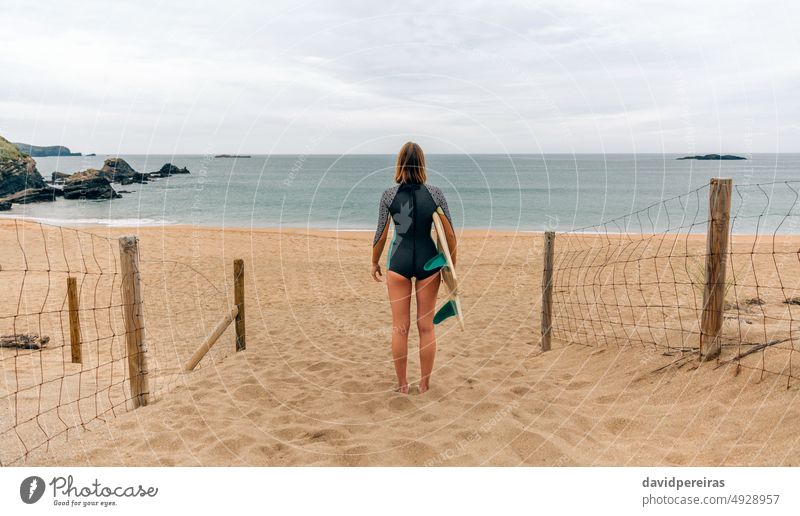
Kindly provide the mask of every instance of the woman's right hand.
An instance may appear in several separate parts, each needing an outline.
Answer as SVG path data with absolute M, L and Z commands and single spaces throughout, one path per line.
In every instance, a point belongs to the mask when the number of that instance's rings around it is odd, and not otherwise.
M 371 275 L 374 281 L 379 282 L 383 281 L 379 278 L 382 277 L 381 267 L 380 267 L 379 263 L 372 263 L 371 266 Z

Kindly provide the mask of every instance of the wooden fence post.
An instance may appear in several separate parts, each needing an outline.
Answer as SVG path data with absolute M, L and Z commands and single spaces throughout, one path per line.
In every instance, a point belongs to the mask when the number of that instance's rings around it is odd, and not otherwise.
M 120 257 L 122 280 L 121 288 L 126 336 L 130 389 L 134 409 L 148 404 L 149 398 L 148 376 L 146 350 L 144 339 L 144 315 L 139 264 L 138 239 L 136 236 L 119 237 Z
M 721 344 L 719 336 L 723 321 L 723 317 L 726 277 L 726 265 L 730 227 L 730 218 L 732 183 L 732 178 L 712 178 L 710 182 L 709 197 L 709 216 L 706 249 L 705 272 L 705 281 L 700 341 L 700 353 L 701 361 L 711 360 L 719 355 L 721 350 Z
M 224 332 L 235 318 L 238 312 L 238 308 L 234 306 L 230 313 L 225 316 L 205 339 L 188 360 L 184 363 L 184 371 L 189 372 L 193 370 Z
M 542 298 L 541 321 L 541 351 L 549 351 L 551 347 L 552 311 L 552 280 L 555 232 L 549 231 L 544 233 L 543 273 L 542 276 Z
M 244 263 L 242 259 L 236 259 L 234 262 L 234 300 L 237 310 L 235 321 L 236 345 L 236 352 L 246 350 L 245 325 L 244 285 Z
M 67 279 L 67 292 L 69 316 L 70 341 L 71 349 L 71 359 L 72 363 L 82 363 L 81 337 L 81 333 L 79 313 L 79 300 L 76 277 L 70 276 Z

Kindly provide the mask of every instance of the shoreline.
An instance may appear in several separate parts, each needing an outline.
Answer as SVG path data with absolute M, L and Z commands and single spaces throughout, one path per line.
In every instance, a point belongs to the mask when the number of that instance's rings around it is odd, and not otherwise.
M 181 223 L 169 224 L 111 224 L 93 223 L 59 224 L 34 217 L 17 217 L 9 215 L 0 215 L 0 224 L 17 220 L 55 228 L 64 228 L 80 230 L 157 230 L 198 230 L 206 232 L 245 232 L 269 234 L 307 234 L 312 235 L 351 234 L 355 235 L 373 233 L 375 229 L 363 228 L 333 228 L 309 226 L 219 226 L 197 225 Z M 575 230 L 564 230 L 554 229 L 555 233 L 576 237 L 591 237 L 606 236 L 611 237 L 632 236 L 649 237 L 661 235 L 672 237 L 690 238 L 705 237 L 705 232 L 684 233 L 666 232 L 594 232 Z M 458 229 L 458 234 L 463 236 L 492 235 L 496 236 L 543 235 L 546 230 L 538 229 L 527 229 L 470 227 Z M 800 233 L 774 233 L 766 231 L 762 233 L 730 233 L 731 238 L 743 238 L 800 237 Z

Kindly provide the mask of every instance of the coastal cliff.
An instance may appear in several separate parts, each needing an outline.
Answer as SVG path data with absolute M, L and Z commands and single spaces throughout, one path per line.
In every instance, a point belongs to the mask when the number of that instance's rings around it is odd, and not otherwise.
M 13 145 L 20 151 L 32 157 L 68 156 L 81 156 L 81 153 L 73 153 L 68 147 L 62 146 L 36 146 L 24 143 L 14 142 Z
M 7 202 L 16 202 L 16 198 L 4 199 L 26 190 L 38 190 L 46 188 L 46 184 L 37 169 L 35 160 L 20 151 L 5 138 L 0 137 L 0 201 Z

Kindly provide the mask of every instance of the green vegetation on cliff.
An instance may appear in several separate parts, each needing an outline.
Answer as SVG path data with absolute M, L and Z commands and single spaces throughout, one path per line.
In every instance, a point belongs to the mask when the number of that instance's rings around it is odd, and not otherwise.
M 13 160 L 20 159 L 26 155 L 21 152 L 10 142 L 1 136 L 0 137 L 0 161 L 12 159 Z

